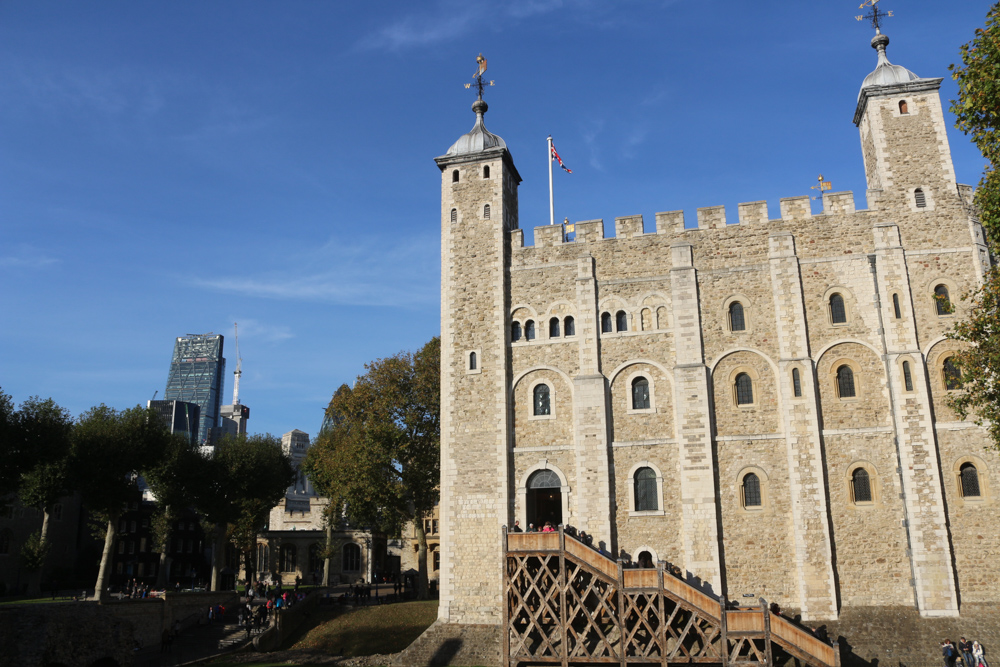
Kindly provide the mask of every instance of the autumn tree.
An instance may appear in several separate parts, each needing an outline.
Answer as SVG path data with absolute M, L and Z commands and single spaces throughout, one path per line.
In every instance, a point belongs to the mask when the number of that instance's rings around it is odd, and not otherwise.
M 988 10 L 985 28 L 976 29 L 974 40 L 960 47 L 962 66 L 950 66 L 959 88 L 959 99 L 950 105 L 957 119 L 956 127 L 969 136 L 986 159 L 983 176 L 975 193 L 975 204 L 993 255 L 1000 254 L 1000 176 L 996 169 L 1000 161 L 1000 3 L 996 3 Z M 995 268 L 986 273 L 984 285 L 972 293 L 969 319 L 956 324 L 951 337 L 969 344 L 955 358 L 962 390 L 950 399 L 951 404 L 963 418 L 973 414 L 979 424 L 987 424 L 994 447 L 1000 448 L 1000 272 Z
M 257 535 L 266 523 L 269 510 L 282 499 L 288 486 L 294 481 L 295 475 L 289 456 L 284 453 L 279 439 L 269 434 L 254 435 L 223 436 L 217 444 L 212 458 L 204 463 L 194 495 L 197 508 L 215 528 L 211 589 L 218 590 L 221 583 L 219 579 L 226 543 L 231 540 L 243 556 L 247 579 L 252 581 L 255 576 L 254 557 Z
M 87 411 L 80 417 L 73 430 L 70 466 L 73 487 L 80 492 L 86 505 L 94 511 L 103 513 L 108 517 L 104 548 L 95 590 L 96 595 L 103 599 L 107 594 L 107 584 L 110 574 L 111 557 L 117 536 L 118 521 L 125 504 L 138 495 L 138 477 L 159 465 L 172 437 L 158 415 L 154 411 L 138 407 L 119 411 L 102 404 Z
M 350 389 L 343 387 L 336 393 L 328 409 L 333 425 L 321 433 L 307 454 L 303 467 L 318 492 L 331 499 L 331 509 L 344 512 L 353 523 L 398 535 L 406 524 L 412 524 L 418 541 L 419 597 L 427 598 L 427 545 L 423 521 L 432 511 L 438 500 L 440 461 L 440 340 L 435 337 L 416 353 L 402 353 L 366 364 L 366 371 Z M 329 519 L 338 519 L 335 513 Z
M 47 553 L 49 549 L 48 540 L 51 512 L 58 500 L 71 493 L 69 466 L 73 421 L 70 413 L 52 400 L 33 397 L 23 402 L 13 418 L 12 437 L 16 438 L 21 460 L 21 471 L 17 486 L 17 494 L 23 505 L 39 509 L 42 513 L 42 527 L 30 547 L 26 542 L 25 548 L 33 553 L 27 560 L 33 566 L 24 568 L 32 574 L 29 580 L 29 594 L 36 595 L 40 592 L 40 585 Z

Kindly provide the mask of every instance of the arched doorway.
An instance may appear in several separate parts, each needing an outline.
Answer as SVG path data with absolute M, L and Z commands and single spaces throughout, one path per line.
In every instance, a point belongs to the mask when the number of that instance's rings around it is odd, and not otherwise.
M 526 507 L 527 522 L 534 525 L 536 529 L 541 529 L 547 521 L 555 527 L 563 522 L 561 480 L 553 470 L 545 469 L 534 472 L 527 482 Z

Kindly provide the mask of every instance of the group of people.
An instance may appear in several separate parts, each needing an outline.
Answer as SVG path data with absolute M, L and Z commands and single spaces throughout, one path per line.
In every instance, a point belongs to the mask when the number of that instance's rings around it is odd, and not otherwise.
M 121 595 L 122 598 L 139 599 L 150 597 L 151 587 L 148 583 L 144 585 L 135 579 L 131 579 L 133 580 L 127 581 Z
M 556 529 L 551 522 L 545 522 L 541 527 L 536 527 L 533 523 L 529 523 L 526 531 L 523 530 L 520 525 L 519 520 L 516 520 L 511 528 L 511 532 L 517 533 L 524 532 L 556 532 Z
M 985 659 L 983 646 L 977 641 L 969 641 L 965 637 L 961 637 L 957 647 L 950 639 L 945 639 L 941 646 L 945 667 L 989 667 Z

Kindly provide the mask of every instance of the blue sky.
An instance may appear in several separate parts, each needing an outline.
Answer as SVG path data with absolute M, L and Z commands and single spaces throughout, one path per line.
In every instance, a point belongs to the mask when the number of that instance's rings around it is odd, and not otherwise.
M 774 218 L 780 197 L 809 194 L 819 172 L 863 203 L 864 181 L 858 134 L 852 122 L 859 84 L 876 64 L 869 27 L 854 20 L 859 0 L 794 3 L 783 1 L 550 0 L 382 2 L 299 1 L 59 2 L 0 2 L 0 386 L 18 402 L 32 395 L 50 396 L 76 414 L 101 401 L 120 408 L 142 403 L 164 389 L 174 337 L 211 331 L 226 334 L 228 371 L 235 369 L 231 332 L 238 321 L 244 369 L 240 399 L 251 408 L 250 430 L 278 434 L 296 428 L 315 434 L 332 391 L 362 372 L 365 361 L 418 347 L 439 332 L 439 171 L 432 161 L 473 125 L 471 79 L 479 51 L 489 60 L 488 128 L 505 139 L 522 176 L 520 222 L 526 232 L 548 222 L 546 136 L 551 133 L 572 175 L 556 173 L 556 219 L 587 220 L 643 213 L 649 231 L 656 211 L 684 209 L 691 224 L 697 207 L 725 204 L 731 221 L 738 202 L 767 199 Z M 944 105 L 957 94 L 946 68 L 984 20 L 989 0 L 882 0 L 896 15 L 888 21 L 889 59 L 925 77 L 943 77 Z M 977 184 L 984 161 L 963 134 L 948 130 L 959 182 Z

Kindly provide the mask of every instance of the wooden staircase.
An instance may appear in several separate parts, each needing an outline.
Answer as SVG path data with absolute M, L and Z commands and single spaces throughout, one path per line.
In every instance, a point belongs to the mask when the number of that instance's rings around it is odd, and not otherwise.
M 758 609 L 726 610 L 720 601 L 664 571 L 662 564 L 654 569 L 622 569 L 622 565 L 560 531 L 545 533 L 504 533 L 504 582 L 505 597 L 501 654 L 505 667 L 516 667 L 521 664 L 560 664 L 564 666 L 602 663 L 618 665 L 700 663 L 723 665 L 772 665 L 792 662 L 813 667 L 839 667 L 839 650 L 777 614 L 771 613 L 762 598 Z

